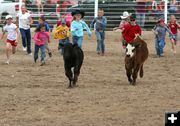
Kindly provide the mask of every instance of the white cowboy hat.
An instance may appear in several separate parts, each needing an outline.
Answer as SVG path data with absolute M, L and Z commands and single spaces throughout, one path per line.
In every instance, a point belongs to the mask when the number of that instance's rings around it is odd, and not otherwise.
M 121 19 L 125 19 L 129 17 L 131 14 L 126 11 L 122 13 L 124 14 L 121 16 L 120 15 Z
M 10 15 L 7 15 L 5 19 L 8 20 L 6 19 L 12 18 L 10 19 L 14 18 Z

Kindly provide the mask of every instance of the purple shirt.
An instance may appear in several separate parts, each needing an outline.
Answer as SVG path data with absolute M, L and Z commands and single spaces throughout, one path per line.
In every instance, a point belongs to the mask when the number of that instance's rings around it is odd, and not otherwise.
M 137 6 L 136 4 L 137 8 L 136 6 L 136 11 L 140 13 L 145 13 L 146 11 L 146 2 L 137 2 Z

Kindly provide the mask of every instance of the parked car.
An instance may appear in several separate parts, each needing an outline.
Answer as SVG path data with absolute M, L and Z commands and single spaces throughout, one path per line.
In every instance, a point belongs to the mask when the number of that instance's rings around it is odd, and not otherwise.
M 15 0 L 0 0 L 0 25 L 1 27 L 4 21 L 5 21 L 5 17 L 8 15 L 12 15 L 14 20 L 15 20 L 17 12 L 19 11 L 19 2 L 12 2 Z

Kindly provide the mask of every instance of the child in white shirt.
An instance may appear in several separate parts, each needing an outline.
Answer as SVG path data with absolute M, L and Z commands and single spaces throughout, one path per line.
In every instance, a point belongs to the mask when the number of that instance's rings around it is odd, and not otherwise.
M 6 31 L 7 33 L 6 47 L 6 51 L 7 61 L 4 63 L 9 64 L 10 62 L 10 56 L 11 52 L 13 54 L 15 54 L 16 50 L 16 48 L 18 41 L 18 27 L 13 23 L 12 22 L 12 17 L 11 15 L 7 15 L 6 18 L 6 24 L 3 29 L 3 34 L 1 38 L 2 40 L 5 34 Z

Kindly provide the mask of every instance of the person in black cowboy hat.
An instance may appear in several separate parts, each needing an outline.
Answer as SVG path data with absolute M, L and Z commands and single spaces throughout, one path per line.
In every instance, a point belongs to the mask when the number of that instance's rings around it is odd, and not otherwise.
M 88 26 L 82 19 L 84 17 L 85 13 L 82 11 L 78 9 L 76 10 L 75 10 L 71 13 L 73 17 L 73 20 L 71 24 L 71 29 L 72 39 L 73 43 L 77 43 L 80 48 L 82 47 L 83 35 L 84 35 L 83 30 L 83 29 L 87 29 L 86 30 L 88 34 L 88 36 L 92 36 L 90 35 L 92 34 L 89 27 Z

